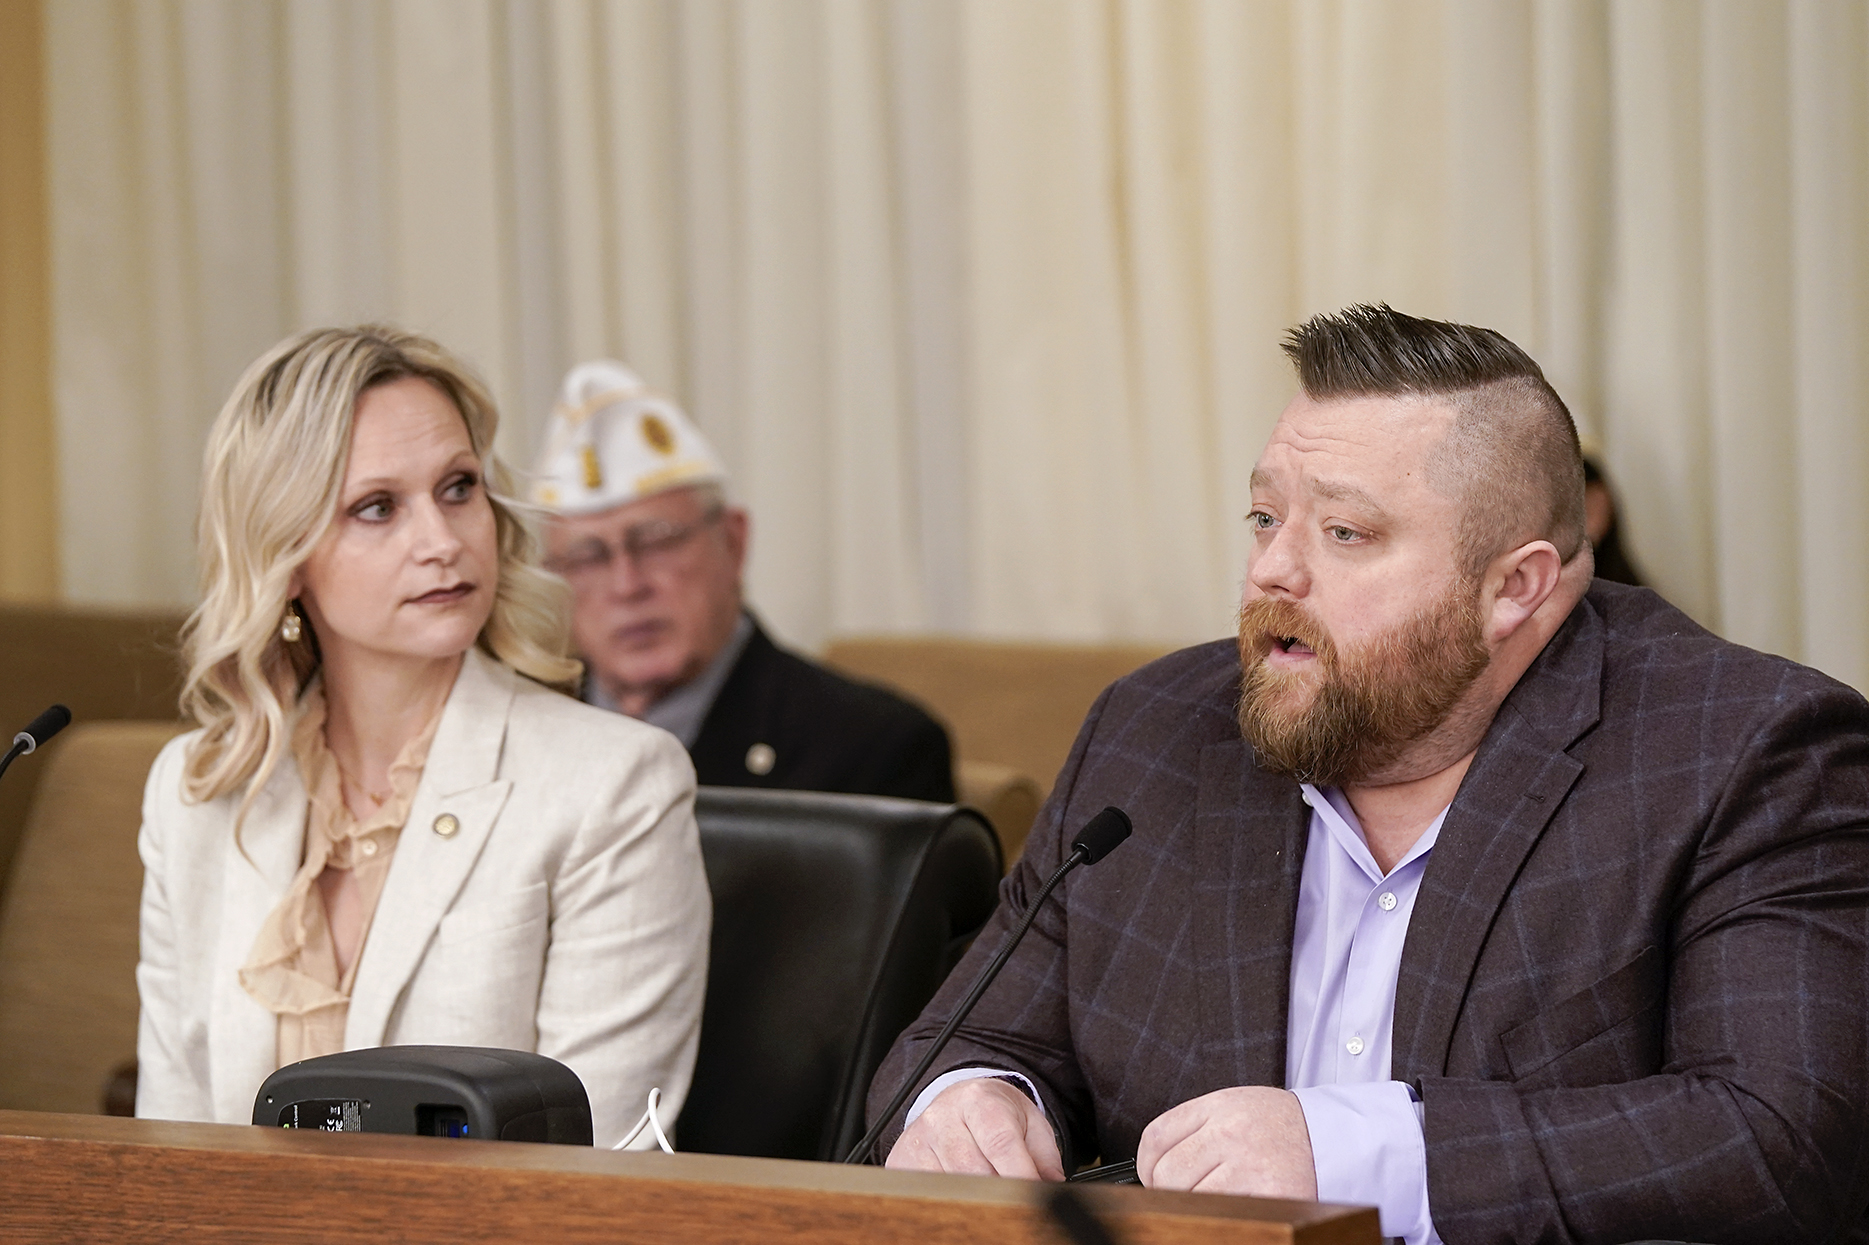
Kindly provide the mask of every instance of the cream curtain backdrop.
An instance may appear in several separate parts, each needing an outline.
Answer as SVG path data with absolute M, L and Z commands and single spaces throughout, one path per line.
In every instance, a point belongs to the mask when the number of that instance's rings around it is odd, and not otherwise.
M 194 590 L 189 537 L 202 433 L 244 362 L 287 331 L 381 316 L 431 332 L 475 360 L 503 400 L 506 454 L 527 461 L 560 372 L 584 357 L 620 356 L 685 403 L 720 447 L 756 520 L 750 596 L 785 636 L 809 646 L 834 633 L 915 630 L 1070 639 L 1194 640 L 1228 633 L 1242 565 L 1246 474 L 1292 384 L 1277 336 L 1304 315 L 1362 299 L 1498 327 L 1540 357 L 1623 487 L 1627 535 L 1652 581 L 1710 627 L 1869 685 L 1869 18 L 1862 0 L 1652 2 L 1093 0 L 303 0 L 61 0 L 46 10 L 64 584 L 79 602 L 188 602 Z

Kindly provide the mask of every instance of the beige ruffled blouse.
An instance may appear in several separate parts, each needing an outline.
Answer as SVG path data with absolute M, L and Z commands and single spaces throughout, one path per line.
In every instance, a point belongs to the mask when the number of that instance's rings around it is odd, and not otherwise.
M 303 695 L 290 746 L 309 797 L 303 863 L 278 904 L 265 920 L 239 976 L 243 989 L 278 1017 L 277 1041 L 279 1066 L 342 1050 L 350 996 L 356 971 L 401 829 L 406 820 L 440 719 L 439 711 L 419 735 L 406 744 L 389 770 L 390 796 L 377 810 L 359 822 L 345 804 L 338 766 L 324 739 L 326 706 L 321 687 L 314 685 Z M 363 924 L 357 951 L 346 971 L 340 972 L 325 903 L 317 881 L 326 870 L 352 870 L 362 893 Z

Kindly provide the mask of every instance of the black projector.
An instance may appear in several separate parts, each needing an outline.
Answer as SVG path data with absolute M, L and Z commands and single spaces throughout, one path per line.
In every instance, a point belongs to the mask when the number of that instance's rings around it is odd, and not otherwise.
M 593 1134 L 588 1096 L 578 1076 L 561 1062 L 535 1053 L 493 1048 L 412 1045 L 356 1050 L 308 1059 L 279 1069 L 264 1082 L 254 1104 L 253 1124 L 288 1128 L 591 1145 Z

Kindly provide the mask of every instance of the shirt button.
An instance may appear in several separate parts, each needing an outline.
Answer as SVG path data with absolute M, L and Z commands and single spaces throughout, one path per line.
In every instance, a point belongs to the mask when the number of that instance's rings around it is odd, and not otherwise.
M 1346 1044 L 1346 1050 L 1353 1056 L 1360 1055 L 1365 1050 L 1364 1041 L 1359 1037 L 1352 1037 Z
M 1380 908 L 1386 912 L 1395 910 L 1398 904 L 1397 897 L 1391 892 L 1384 892 L 1379 895 L 1377 902 Z
M 365 840 L 361 845 L 360 849 L 363 855 L 367 857 L 373 857 L 378 851 L 378 843 L 374 840 Z

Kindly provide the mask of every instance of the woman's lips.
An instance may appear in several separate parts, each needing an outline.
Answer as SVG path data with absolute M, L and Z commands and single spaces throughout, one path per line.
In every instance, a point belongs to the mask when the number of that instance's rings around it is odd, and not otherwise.
M 475 584 L 464 581 L 451 587 L 436 589 L 410 600 L 411 604 L 447 604 L 459 601 L 475 592 Z

